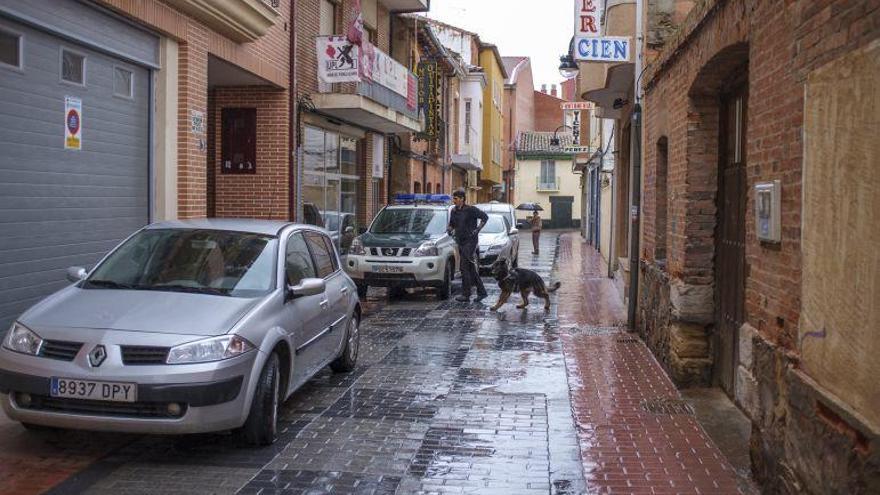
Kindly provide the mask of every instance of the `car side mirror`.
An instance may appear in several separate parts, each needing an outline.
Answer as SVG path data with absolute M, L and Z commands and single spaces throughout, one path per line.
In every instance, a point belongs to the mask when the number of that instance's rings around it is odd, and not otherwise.
M 74 283 L 79 282 L 83 280 L 87 277 L 87 271 L 82 267 L 69 267 L 66 272 L 66 277 L 69 281 Z
M 326 291 L 326 283 L 323 279 L 315 278 L 304 278 L 298 285 L 294 286 L 288 285 L 287 290 L 288 300 L 303 297 L 322 294 Z
M 517 235 L 519 231 L 517 228 L 511 228 L 509 232 L 509 235 Z

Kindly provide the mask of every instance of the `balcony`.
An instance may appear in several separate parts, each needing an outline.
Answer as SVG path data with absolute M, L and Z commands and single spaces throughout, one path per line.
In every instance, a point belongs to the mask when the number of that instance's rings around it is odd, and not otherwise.
M 536 192 L 554 192 L 559 191 L 560 177 L 556 176 L 554 181 L 553 178 L 542 177 L 538 176 L 536 179 Z
M 407 12 L 425 12 L 429 10 L 429 0 L 379 0 L 380 3 L 386 7 L 389 11 L 398 13 Z
M 321 84 L 322 91 L 311 96 L 316 109 L 321 113 L 364 128 L 384 133 L 400 133 L 421 132 L 424 127 L 417 106 L 410 106 L 408 99 L 410 93 L 418 94 L 418 81 L 412 73 L 379 50 L 374 50 L 396 65 L 395 70 L 412 79 L 414 84 L 407 86 L 407 96 L 400 93 L 404 90 L 396 91 L 389 87 L 362 76 L 357 84 Z
M 252 42 L 265 35 L 280 17 L 280 13 L 272 5 L 272 0 L 166 0 L 174 7 L 200 21 L 212 29 L 239 43 Z
M 481 151 L 479 144 L 479 136 L 476 130 L 470 125 L 466 131 L 467 135 L 458 153 L 451 153 L 451 161 L 453 165 L 465 170 L 474 171 L 483 171 L 483 166 L 480 159 Z

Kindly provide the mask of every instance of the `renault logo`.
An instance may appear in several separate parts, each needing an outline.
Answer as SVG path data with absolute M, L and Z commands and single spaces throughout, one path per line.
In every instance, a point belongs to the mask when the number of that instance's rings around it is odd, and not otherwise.
M 102 345 L 97 345 L 88 355 L 90 365 L 93 367 L 98 367 L 106 360 L 107 354 L 105 347 Z

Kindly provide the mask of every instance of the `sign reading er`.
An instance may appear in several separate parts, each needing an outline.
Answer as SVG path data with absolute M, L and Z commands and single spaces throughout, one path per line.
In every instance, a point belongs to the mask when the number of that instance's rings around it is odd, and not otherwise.
M 575 37 L 596 37 L 601 36 L 601 21 L 605 0 L 575 0 Z
M 630 58 L 630 37 L 588 37 L 578 36 L 575 41 L 575 60 L 582 61 L 615 62 L 628 62 Z

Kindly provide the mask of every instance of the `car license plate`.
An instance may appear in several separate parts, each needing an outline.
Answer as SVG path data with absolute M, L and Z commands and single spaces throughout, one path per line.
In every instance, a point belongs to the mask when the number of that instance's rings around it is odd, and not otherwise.
M 136 402 L 137 397 L 137 383 L 108 382 L 52 377 L 50 383 L 50 396 L 56 397 L 121 402 Z
M 399 266 L 393 266 L 381 265 L 379 266 L 373 266 L 373 272 L 378 273 L 403 273 L 403 267 Z

